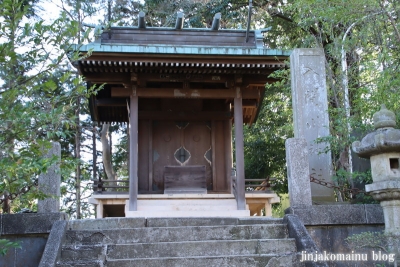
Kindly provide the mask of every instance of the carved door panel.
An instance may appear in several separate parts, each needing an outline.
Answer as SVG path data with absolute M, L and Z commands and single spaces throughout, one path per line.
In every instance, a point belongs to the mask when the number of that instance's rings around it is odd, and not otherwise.
M 211 154 L 211 130 L 210 126 L 205 122 L 191 122 L 184 128 L 183 141 L 184 147 L 190 152 L 190 156 L 185 164 L 186 166 L 195 165 L 202 165 L 206 166 L 206 182 L 208 191 L 213 189 L 212 182 L 212 174 L 211 161 L 212 163 Z
M 202 165 L 206 166 L 206 174 L 207 188 L 212 190 L 211 147 L 211 133 L 210 126 L 205 122 L 186 122 L 164 121 L 158 121 L 153 123 L 153 191 L 164 190 L 163 177 L 164 166 L 181 166 Z
M 164 166 L 179 166 L 180 164 L 175 160 L 174 155 L 175 151 L 179 148 L 181 144 L 180 138 L 181 133 L 179 128 L 176 126 L 174 121 L 154 121 L 152 130 L 153 140 L 153 190 L 156 191 L 160 190 L 164 190 L 163 174 L 164 170 Z

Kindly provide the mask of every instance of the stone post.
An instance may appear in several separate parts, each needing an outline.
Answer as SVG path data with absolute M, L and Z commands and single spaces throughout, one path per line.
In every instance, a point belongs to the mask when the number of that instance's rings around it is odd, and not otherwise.
M 290 57 L 291 67 L 292 96 L 294 129 L 294 138 L 304 138 L 308 145 L 309 173 L 315 178 L 327 182 L 332 182 L 332 164 L 330 152 L 326 153 L 324 152 L 329 144 L 323 143 L 316 144 L 315 140 L 321 137 L 330 136 L 329 123 L 327 93 L 326 85 L 325 60 L 323 49 L 295 49 Z M 311 193 L 313 201 L 320 202 L 335 202 L 333 189 L 325 187 L 315 183 L 311 183 Z
M 47 172 L 40 175 L 38 179 L 38 186 L 40 191 L 45 194 L 51 196 L 43 200 L 38 200 L 38 213 L 55 212 L 59 212 L 60 208 L 60 190 L 61 176 L 59 164 L 54 164 L 48 168 Z M 50 158 L 56 156 L 61 160 L 61 147 L 58 142 L 54 142 L 51 147 L 43 157 Z
M 303 206 L 312 206 L 311 193 L 311 189 L 309 175 L 309 169 L 308 154 L 307 143 L 305 139 L 290 138 L 286 140 L 285 144 L 286 150 L 287 173 L 288 179 L 289 195 L 290 207 Z
M 381 110 L 373 115 L 375 131 L 366 135 L 361 142 L 357 141 L 352 144 L 353 151 L 363 158 L 370 158 L 373 183 L 365 186 L 366 192 L 370 192 L 373 198 L 379 201 L 383 209 L 385 224 L 385 232 L 391 236 L 395 242 L 392 248 L 393 252 L 397 252 L 397 263 L 400 264 L 399 254 L 400 242 L 400 130 L 394 128 L 396 125 L 396 118 L 394 113 L 388 110 L 382 105 Z

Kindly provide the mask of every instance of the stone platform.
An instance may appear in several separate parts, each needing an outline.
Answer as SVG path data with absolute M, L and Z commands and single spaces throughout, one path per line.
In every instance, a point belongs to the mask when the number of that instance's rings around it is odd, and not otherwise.
M 237 210 L 237 205 L 233 194 L 154 194 L 138 195 L 138 211 L 129 211 L 128 202 L 129 194 L 105 194 L 95 194 L 89 199 L 89 203 L 96 205 L 97 214 L 97 218 L 114 217 L 211 217 L 239 217 L 255 215 L 262 215 L 261 209 L 265 208 L 265 216 L 271 216 L 272 212 L 271 204 L 279 202 L 279 197 L 274 193 L 246 193 L 246 198 L 247 210 Z M 112 210 L 119 210 L 119 214 L 111 214 Z

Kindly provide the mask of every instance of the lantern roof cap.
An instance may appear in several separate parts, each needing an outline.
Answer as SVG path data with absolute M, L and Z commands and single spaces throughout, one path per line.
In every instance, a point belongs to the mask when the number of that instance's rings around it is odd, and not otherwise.
M 396 126 L 396 118 L 394 112 L 388 110 L 384 104 L 382 104 L 381 107 L 381 109 L 373 115 L 373 117 L 374 125 L 375 129 L 390 127 L 392 128 Z
M 374 155 L 386 153 L 396 152 L 400 152 L 400 130 L 394 128 L 396 125 L 395 116 L 394 112 L 387 109 L 385 105 L 382 105 L 380 111 L 376 112 L 373 116 L 374 126 L 376 130 L 368 134 L 360 141 L 353 142 L 352 147 L 353 151 L 359 155 L 360 157 L 367 158 Z

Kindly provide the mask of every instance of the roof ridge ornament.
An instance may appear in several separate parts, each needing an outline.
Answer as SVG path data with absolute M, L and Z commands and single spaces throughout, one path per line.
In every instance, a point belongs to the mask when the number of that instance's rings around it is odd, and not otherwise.
M 177 17 L 175 27 L 176 30 L 181 30 L 183 28 L 184 18 L 184 13 L 180 12 L 177 12 Z
M 255 33 L 256 45 L 257 48 L 264 48 L 264 40 L 263 42 L 264 37 L 263 33 L 271 30 L 272 28 L 273 27 L 269 27 L 267 28 L 254 30 Z
M 145 13 L 142 11 L 139 12 L 138 24 L 138 28 L 141 29 L 145 29 L 146 27 L 145 17 Z
M 214 16 L 212 24 L 211 30 L 216 31 L 218 30 L 220 25 L 221 13 L 216 13 Z

